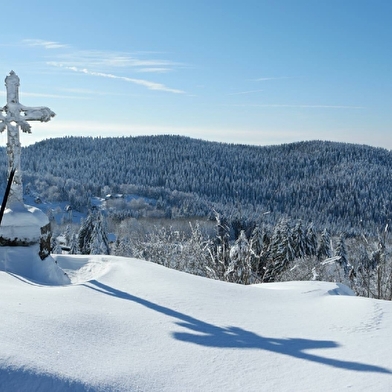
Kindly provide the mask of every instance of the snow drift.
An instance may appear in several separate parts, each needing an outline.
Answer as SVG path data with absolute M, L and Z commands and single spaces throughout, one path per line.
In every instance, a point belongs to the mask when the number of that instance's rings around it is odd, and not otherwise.
M 392 303 L 352 296 L 345 286 L 321 282 L 294 282 L 244 286 L 193 276 L 140 260 L 108 256 L 78 256 L 59 255 L 53 256 L 72 281 L 65 286 L 42 286 L 14 274 L 0 271 L 0 332 L 2 339 L 0 350 L 0 390 L 35 391 L 250 391 L 330 391 L 351 389 L 357 391 L 390 391 L 392 384 L 390 353 L 392 322 Z

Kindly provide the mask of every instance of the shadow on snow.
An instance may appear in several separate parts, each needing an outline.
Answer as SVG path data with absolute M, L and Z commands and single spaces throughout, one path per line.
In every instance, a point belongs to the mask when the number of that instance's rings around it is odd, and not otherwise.
M 93 392 L 95 391 L 94 387 L 88 385 L 78 381 L 68 379 L 62 376 L 43 373 L 36 373 L 27 369 L 22 368 L 2 369 L 0 367 L 0 391 L 62 391 L 85 392 Z
M 381 367 L 357 362 L 347 361 L 329 358 L 305 352 L 305 350 L 332 348 L 339 347 L 339 344 L 333 341 L 325 340 L 315 340 L 296 338 L 291 338 L 281 339 L 264 337 L 238 327 L 219 327 L 202 321 L 182 313 L 116 289 L 95 280 L 93 280 L 84 285 L 84 286 L 105 294 L 126 300 L 132 301 L 153 310 L 179 320 L 175 323 L 182 327 L 188 328 L 191 332 L 177 332 L 173 333 L 173 337 L 178 340 L 203 346 L 221 348 L 260 349 L 314 362 L 338 368 L 356 371 L 367 372 L 375 372 L 392 374 L 391 370 Z

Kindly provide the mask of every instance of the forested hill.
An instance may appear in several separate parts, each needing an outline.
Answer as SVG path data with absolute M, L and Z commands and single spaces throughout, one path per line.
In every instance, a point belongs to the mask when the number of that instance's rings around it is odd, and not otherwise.
M 121 192 L 127 189 L 123 184 L 133 184 L 146 189 L 156 188 L 196 194 L 201 200 L 219 204 L 222 209 L 233 205 L 239 207 L 242 213 L 269 211 L 271 218 L 278 219 L 283 214 L 295 219 L 300 218 L 322 226 L 329 225 L 333 228 L 358 228 L 361 224 L 372 230 L 386 224 L 392 216 L 392 151 L 361 145 L 315 141 L 263 147 L 208 142 L 179 136 L 147 136 L 145 137 L 95 138 L 70 137 L 45 140 L 23 149 L 22 164 L 25 175 L 32 187 L 37 180 L 47 182 L 57 197 L 68 197 L 73 188 L 93 195 L 101 192 L 105 184 L 114 192 Z

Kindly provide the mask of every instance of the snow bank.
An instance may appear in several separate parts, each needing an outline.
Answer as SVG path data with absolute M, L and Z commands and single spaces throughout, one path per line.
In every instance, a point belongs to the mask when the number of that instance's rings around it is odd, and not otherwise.
M 43 261 L 39 256 L 39 244 L 30 246 L 24 247 L 7 247 L 9 246 L 0 247 L 0 271 L 4 271 L 13 274 L 17 275 L 22 278 L 39 284 L 50 285 L 63 285 L 70 284 L 70 279 L 65 273 L 57 264 L 51 256 L 46 257 Z
M 283 291 L 289 291 L 293 293 L 298 293 L 305 294 L 312 293 L 312 295 L 322 296 L 323 295 L 334 295 L 355 296 L 355 294 L 350 288 L 345 285 L 340 283 L 336 283 L 316 281 L 292 281 L 290 282 L 276 282 L 265 284 L 257 284 L 253 285 L 253 286 L 266 291 L 272 290 Z M 308 289 L 311 287 L 311 290 Z

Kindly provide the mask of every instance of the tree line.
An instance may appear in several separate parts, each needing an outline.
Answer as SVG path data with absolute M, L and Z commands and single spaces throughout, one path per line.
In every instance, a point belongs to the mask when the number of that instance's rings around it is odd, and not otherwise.
M 183 230 L 166 225 L 157 226 L 145 232 L 123 228 L 122 234 L 118 233 L 115 243 L 109 248 L 103 216 L 97 209 L 93 209 L 78 231 L 77 235 L 66 234 L 70 253 L 79 254 L 112 254 L 120 256 L 141 258 L 164 266 L 200 276 L 241 284 L 267 283 L 279 281 L 300 280 L 318 280 L 338 282 L 346 284 L 358 295 L 380 299 L 392 300 L 392 272 L 391 243 L 387 225 L 374 239 L 363 236 L 347 238 L 343 233 L 333 237 L 327 229 L 317 232 L 311 222 L 305 224 L 302 220 L 292 221 L 284 217 L 274 226 L 256 225 L 248 235 L 245 230 L 240 230 L 236 240 L 231 240 L 232 226 L 215 211 L 215 235 L 208 235 L 199 223 L 189 224 L 189 230 Z

